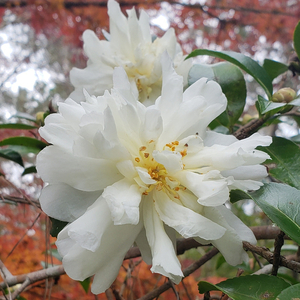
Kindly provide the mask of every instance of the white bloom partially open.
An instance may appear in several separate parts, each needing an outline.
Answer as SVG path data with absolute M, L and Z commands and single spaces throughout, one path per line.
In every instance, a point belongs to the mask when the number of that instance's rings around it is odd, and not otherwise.
M 113 72 L 114 68 L 120 66 L 124 68 L 131 84 L 133 92 L 139 94 L 138 98 L 142 102 L 147 105 L 153 104 L 156 99 L 160 94 L 162 85 L 161 56 L 166 50 L 173 61 L 176 72 L 184 77 L 184 85 L 186 85 L 188 72 L 191 66 L 191 60 L 184 61 L 184 57 L 180 45 L 177 43 L 174 29 L 170 28 L 161 38 L 156 38 L 153 42 L 150 31 L 149 18 L 145 11 L 141 11 L 139 20 L 134 8 L 127 11 L 128 17 L 126 18 L 122 13 L 119 4 L 113 0 L 108 0 L 108 11 L 110 23 L 110 33 L 105 36 L 108 40 L 99 40 L 93 31 L 87 29 L 83 34 L 84 48 L 85 52 L 89 59 L 86 69 L 73 68 L 70 73 L 70 80 L 76 90 L 69 96 L 77 102 L 82 101 L 82 92 L 83 88 L 87 90 L 89 94 L 97 96 L 102 96 L 107 89 L 111 89 L 113 85 Z
M 238 140 L 233 136 L 207 131 L 207 125 L 225 110 L 227 101 L 217 82 L 200 79 L 183 93 L 183 80 L 173 69 L 171 60 L 165 55 L 162 60 L 163 80 L 162 94 L 152 106 L 147 107 L 138 101 L 126 74 L 122 67 L 114 70 L 114 88 L 100 97 L 91 96 L 85 91 L 85 101 L 79 104 L 70 99 L 59 105 L 59 113 L 52 114 L 46 118 L 44 127 L 40 129 L 41 136 L 52 144 L 40 152 L 37 161 L 37 169 L 43 180 L 48 183 L 40 198 L 43 210 L 51 217 L 70 222 L 58 235 L 57 246 L 67 273 L 73 279 L 82 280 L 95 274 L 92 293 L 103 293 L 112 283 L 116 277 L 125 254 L 134 242 L 140 247 L 144 260 L 153 266 L 151 270 L 164 275 L 179 283 L 183 275 L 175 250 L 175 232 L 186 238 L 192 237 L 204 243 L 211 243 L 216 246 L 230 264 L 236 265 L 247 259 L 247 255 L 243 249 L 242 240 L 256 243 L 254 235 L 224 204 L 228 199 L 230 189 L 257 190 L 262 184 L 259 180 L 267 175 L 265 167 L 260 165 L 269 155 L 254 149 L 260 145 L 265 146 L 271 144 L 271 138 L 255 134 L 245 140 Z

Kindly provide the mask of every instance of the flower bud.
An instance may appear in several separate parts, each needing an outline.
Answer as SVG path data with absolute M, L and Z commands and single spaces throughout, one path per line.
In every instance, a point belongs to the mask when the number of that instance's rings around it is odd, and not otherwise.
M 254 116 L 250 116 L 252 115 L 245 113 L 247 114 L 244 114 L 241 121 L 242 125 L 244 125 L 248 123 L 251 119 L 256 118 Z
M 39 111 L 41 112 L 37 112 L 36 115 L 36 121 L 39 125 L 44 126 L 44 121 L 45 119 L 49 114 L 48 110 L 47 112 Z
M 288 103 L 295 99 L 296 97 L 296 93 L 293 89 L 289 88 L 283 88 L 274 93 L 271 100 L 274 102 L 278 102 L 282 103 L 283 102 Z

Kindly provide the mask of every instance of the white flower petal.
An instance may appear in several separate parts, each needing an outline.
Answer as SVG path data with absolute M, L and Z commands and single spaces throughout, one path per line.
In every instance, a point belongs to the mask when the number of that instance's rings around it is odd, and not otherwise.
M 96 64 L 90 64 L 84 69 L 73 68 L 70 72 L 70 80 L 75 89 L 70 95 L 70 99 L 71 98 L 77 102 L 84 101 L 83 88 L 87 90 L 89 94 L 98 95 L 103 95 L 104 91 L 112 88 L 113 84 L 112 76 L 113 74 L 113 67 L 103 64 L 100 65 Z M 99 72 L 99 68 L 101 68 L 102 72 Z
M 126 179 L 123 179 L 106 188 L 103 193 L 102 196 L 106 201 L 110 209 L 112 219 L 115 225 L 131 224 L 136 225 L 139 221 L 139 205 L 141 200 L 142 194 L 140 190 L 138 185 L 134 182 L 130 181 Z
M 244 224 L 231 210 L 226 208 L 225 206 L 221 206 L 217 208 L 221 214 L 222 214 L 229 226 L 233 228 L 238 235 L 242 241 L 246 241 L 252 244 L 256 244 L 257 241 L 254 234 L 251 229 Z
M 205 207 L 204 212 L 206 217 L 226 228 L 227 230 L 221 238 L 217 240 L 212 240 L 211 242 L 222 254 L 228 263 L 234 266 L 242 263 L 248 261 L 248 254 L 244 251 L 242 241 L 240 237 L 235 230 L 235 229 L 230 226 L 225 218 L 222 214 L 222 211 L 219 211 L 219 207 Z
M 226 180 L 221 178 L 217 178 L 213 180 L 206 179 L 206 175 L 200 175 L 196 173 L 186 171 L 176 172 L 176 177 L 182 185 L 186 187 L 195 194 L 198 198 L 198 203 L 205 206 L 217 206 L 222 204 L 226 202 L 229 198 L 229 191 Z
M 161 97 L 157 99 L 155 105 L 159 110 L 161 114 L 164 123 L 170 123 L 173 119 L 174 114 L 178 109 L 182 101 L 183 87 L 182 77 L 177 74 L 174 69 L 172 65 L 172 60 L 171 62 L 170 56 L 164 53 L 162 57 L 162 67 L 163 81 L 164 83 L 162 88 Z
M 185 238 L 194 237 L 199 237 L 207 240 L 216 239 L 220 238 L 225 233 L 225 229 L 222 227 L 199 214 L 181 205 L 179 205 L 174 202 L 163 192 L 159 192 L 155 190 L 154 192 L 155 208 L 160 218 L 164 223 L 173 228 Z
M 131 179 L 135 178 L 138 174 L 136 170 L 132 161 L 133 160 L 122 160 L 116 164 L 116 166 L 120 173 L 126 178 L 130 180 Z
M 87 157 L 76 157 L 71 155 L 60 148 L 55 146 L 48 146 L 39 153 L 37 157 L 37 168 L 38 172 L 44 181 L 50 183 L 65 183 L 76 189 L 84 191 L 96 191 L 101 190 L 119 180 L 123 177 L 118 171 L 115 164 L 111 161 L 100 159 L 95 159 Z
M 146 184 L 156 184 L 156 181 L 154 179 L 153 180 L 149 174 L 147 169 L 139 167 L 134 168 L 136 169 L 138 173 L 141 180 Z
M 112 283 L 116 277 L 125 255 L 142 228 L 142 224 L 134 225 L 127 225 L 119 226 L 113 225 L 112 221 L 108 219 L 108 223 L 104 224 L 106 229 L 101 238 L 101 243 L 94 253 L 81 247 L 80 244 L 72 242 L 70 237 L 68 237 L 70 227 L 68 226 L 64 228 L 62 232 L 59 233 L 57 242 L 56 243 L 60 254 L 63 254 L 63 264 L 67 274 L 73 279 L 82 281 L 96 273 L 92 287 L 92 293 L 103 293 Z M 102 211 L 101 218 L 106 218 Z M 65 246 L 73 246 L 66 250 Z M 108 207 L 105 211 L 109 213 Z M 86 222 L 89 222 L 88 217 Z M 105 201 L 102 202 L 106 205 Z M 100 218 L 98 214 L 98 220 Z
M 181 154 L 176 152 L 175 153 L 170 151 L 165 150 L 160 152 L 156 150 L 154 150 L 152 154 L 154 159 L 156 161 L 164 166 L 168 172 L 173 173 L 182 170 L 183 167 L 181 158 L 182 158 Z
M 144 123 L 142 128 L 141 126 L 140 136 L 141 140 L 144 140 L 144 142 L 148 142 L 152 140 L 155 141 L 160 135 L 163 129 L 163 125 L 162 118 L 159 111 L 152 106 L 152 107 L 147 108 L 145 115 L 145 118 Z
M 174 282 L 177 284 L 181 281 L 183 275 L 179 261 L 177 257 L 172 243 L 170 239 L 165 231 L 163 224 L 155 210 L 153 203 L 151 198 L 146 197 L 143 206 L 143 212 L 144 224 L 146 232 L 147 239 L 150 246 L 153 258 L 151 272 L 159 273 L 170 278 Z
M 130 59 L 133 60 L 134 58 L 132 55 L 130 42 L 129 29 L 127 19 L 122 13 L 119 5 L 116 1 L 108 0 L 108 12 L 110 24 L 110 41 L 112 50 L 116 52 L 122 53 L 126 59 Z
M 135 241 L 136 244 L 141 252 L 141 254 L 143 259 L 146 264 L 151 265 L 152 263 L 152 256 L 150 247 L 147 239 L 146 234 L 145 228 L 143 228 L 137 237 Z
M 77 190 L 68 185 L 59 183 L 57 184 L 51 184 L 45 187 L 42 192 L 39 199 L 41 204 L 42 210 L 49 216 L 59 220 L 69 222 L 73 221 L 79 217 L 85 212 L 88 207 L 94 203 L 97 198 L 101 195 L 102 191 L 89 192 L 85 192 Z
M 235 178 L 233 179 L 242 180 L 251 180 L 249 179 L 256 180 L 260 180 L 264 178 L 268 175 L 266 167 L 262 165 L 253 165 L 249 166 L 240 166 L 236 168 L 232 168 L 231 170 L 222 171 L 221 174 L 225 177 L 233 176 Z
M 216 144 L 219 145 L 228 146 L 233 143 L 239 140 L 234 136 L 232 135 L 227 135 L 215 132 L 216 131 L 207 131 L 205 137 L 203 141 L 204 142 L 204 146 L 209 147 L 210 147 Z

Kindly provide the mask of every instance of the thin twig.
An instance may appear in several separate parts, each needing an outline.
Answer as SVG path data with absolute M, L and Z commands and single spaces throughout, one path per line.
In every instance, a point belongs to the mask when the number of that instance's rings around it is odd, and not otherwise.
M 184 268 L 183 272 L 185 278 L 195 271 L 204 264 L 217 254 L 219 251 L 215 248 L 211 250 L 203 256 L 197 261 L 185 269 Z M 138 299 L 140 300 L 150 300 L 155 298 L 170 288 L 171 286 L 170 282 L 168 281 L 159 287 L 153 290 L 147 294 Z
M 16 299 L 25 288 L 31 284 L 30 278 L 27 277 L 25 281 L 13 292 L 11 296 L 12 298 L 12 300 Z
M 252 133 L 256 132 L 259 127 L 263 125 L 266 120 L 265 116 L 260 118 L 252 120 L 245 125 L 241 127 L 233 134 L 236 138 L 240 140 L 249 137 Z
M 243 242 L 244 249 L 252 251 L 258 254 L 264 258 L 270 263 L 273 264 L 273 260 L 274 256 L 272 252 L 268 249 L 264 247 L 259 247 L 251 244 L 247 242 Z M 300 273 L 300 263 L 297 262 L 292 260 L 289 260 L 282 256 L 280 256 L 281 260 L 280 261 L 280 265 L 292 270 L 298 273 Z
M 282 230 L 279 235 L 276 237 L 274 245 L 274 252 L 273 263 L 273 267 L 271 275 L 276 276 L 277 276 L 278 269 L 280 264 L 281 256 L 281 249 L 284 243 L 284 236 L 285 234 Z
M 41 214 L 41 211 L 31 225 L 26 231 L 23 235 L 14 246 L 10 252 L 8 254 L 5 260 L 7 259 L 19 244 L 24 238 L 27 234 L 29 229 L 30 230 L 33 227 L 39 218 Z

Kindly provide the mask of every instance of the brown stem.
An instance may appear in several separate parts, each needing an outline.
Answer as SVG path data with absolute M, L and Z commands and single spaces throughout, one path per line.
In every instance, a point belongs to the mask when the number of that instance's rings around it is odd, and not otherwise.
M 264 258 L 270 263 L 273 264 L 274 255 L 273 254 L 270 250 L 264 247 L 259 247 L 251 244 L 247 242 L 243 242 L 244 249 L 252 251 L 258 254 Z M 298 273 L 300 273 L 300 263 L 297 262 L 292 260 L 288 260 L 288 259 L 282 256 L 280 256 L 280 265 L 290 269 Z
M 260 117 L 262 118 L 252 120 L 245 125 L 239 128 L 233 135 L 239 140 L 244 139 L 248 137 L 258 129 L 266 120 L 266 118 L 264 117 Z
M 274 245 L 274 251 L 273 262 L 273 266 L 272 270 L 271 275 L 276 276 L 277 276 L 278 269 L 280 264 L 281 257 L 280 252 L 281 254 L 281 249 L 284 243 L 284 236 L 285 234 L 282 230 L 277 237 L 276 237 Z
M 184 268 L 183 272 L 185 278 L 195 271 L 204 264 L 217 254 L 219 251 L 215 248 L 214 248 L 208 252 L 197 261 L 185 269 Z M 155 289 L 138 299 L 139 300 L 150 300 L 155 298 L 167 290 L 171 287 L 171 285 L 170 281 L 167 281 L 166 283 Z

